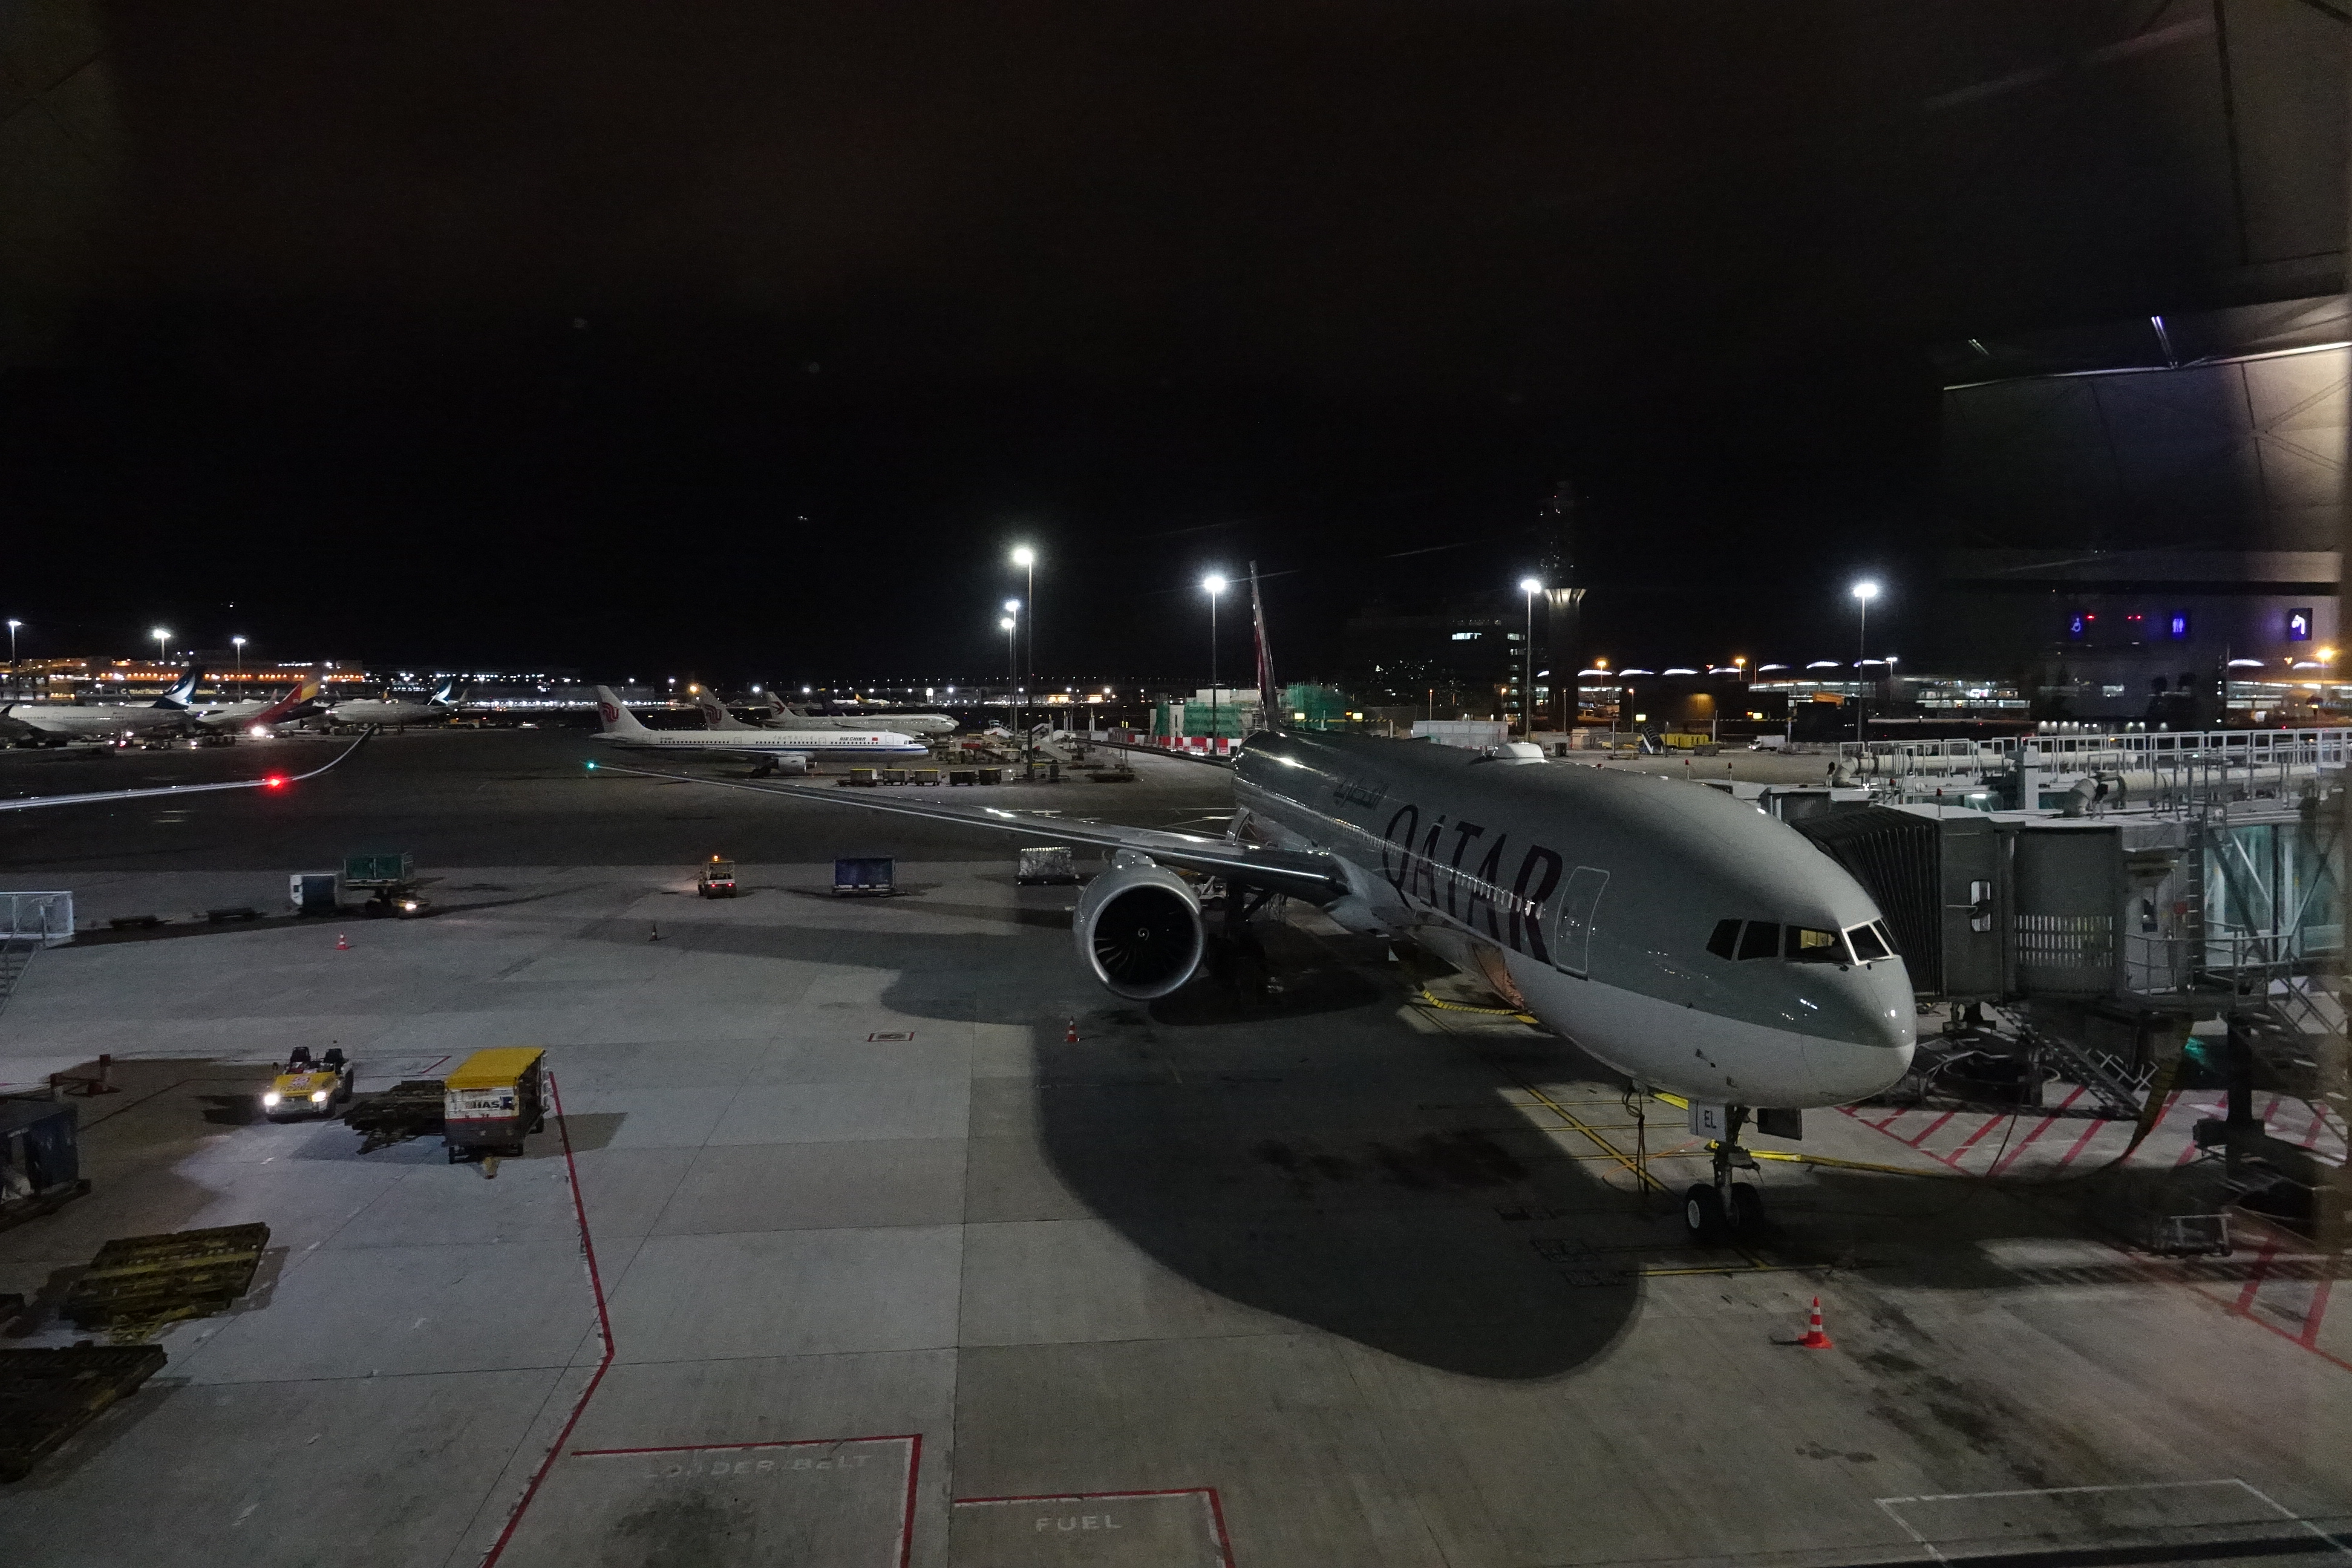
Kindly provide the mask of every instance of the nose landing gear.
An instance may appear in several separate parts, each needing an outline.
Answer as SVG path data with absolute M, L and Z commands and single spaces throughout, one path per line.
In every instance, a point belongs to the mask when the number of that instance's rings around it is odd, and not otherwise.
M 1754 1234 L 1763 1226 L 1764 1214 L 1760 1190 L 1751 1183 L 1735 1179 L 1738 1170 L 1756 1171 L 1759 1163 L 1738 1142 L 1739 1131 L 1748 1116 L 1748 1107 L 1733 1106 L 1725 1108 L 1725 1134 L 1713 1144 L 1713 1180 L 1691 1185 L 1685 1194 L 1683 1216 L 1694 1240 L 1712 1244 Z

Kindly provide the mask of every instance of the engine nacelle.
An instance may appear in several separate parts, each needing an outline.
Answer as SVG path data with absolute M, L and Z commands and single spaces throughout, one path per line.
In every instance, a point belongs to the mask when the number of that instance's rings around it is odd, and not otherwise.
M 812 771 L 809 756 L 800 753 L 779 753 L 761 758 L 755 773 L 775 773 L 792 776 L 807 776 Z
M 1114 856 L 1110 868 L 1087 886 L 1076 907 L 1073 931 L 1080 952 L 1102 984 L 1116 994 L 1134 1000 L 1152 1000 L 1173 993 L 1196 973 L 1206 946 L 1199 900 L 1184 879 L 1139 853 L 1122 849 Z

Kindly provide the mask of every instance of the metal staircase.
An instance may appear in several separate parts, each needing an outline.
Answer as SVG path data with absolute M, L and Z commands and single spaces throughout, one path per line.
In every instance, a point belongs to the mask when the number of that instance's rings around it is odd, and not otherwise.
M 37 937 L 17 936 L 0 936 L 0 1011 L 4 1011 L 16 985 L 35 953 L 44 944 Z

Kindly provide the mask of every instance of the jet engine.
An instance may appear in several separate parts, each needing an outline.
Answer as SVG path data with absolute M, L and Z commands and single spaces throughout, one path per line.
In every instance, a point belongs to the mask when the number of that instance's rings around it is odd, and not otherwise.
M 812 772 L 808 755 L 796 753 L 784 753 L 761 757 L 754 770 L 754 777 L 775 773 L 793 776 L 805 776 Z
M 1103 984 L 1116 994 L 1134 1000 L 1152 1000 L 1172 993 L 1192 976 L 1203 955 L 1205 941 L 1200 903 L 1188 882 L 1143 854 L 1122 849 L 1113 858 L 1110 868 L 1087 886 L 1076 907 L 1073 930 L 1079 951 Z

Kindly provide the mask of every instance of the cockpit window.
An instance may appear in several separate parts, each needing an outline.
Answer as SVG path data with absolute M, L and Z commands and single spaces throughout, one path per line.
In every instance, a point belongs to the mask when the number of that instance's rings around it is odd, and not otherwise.
M 1852 945 L 1856 960 L 1864 963 L 1891 955 L 1889 946 L 1883 938 L 1877 926 L 1873 923 L 1849 928 L 1845 934 Z
M 1709 952 L 1718 957 L 1727 959 L 1732 958 L 1738 942 L 1741 922 L 1737 920 L 1724 920 L 1717 921 L 1706 945 Z
M 1747 922 L 1744 934 L 1738 949 L 1738 957 L 1743 960 L 1776 957 L 1780 951 L 1780 928 L 1778 922 L 1751 921 Z
M 1844 947 L 1837 931 L 1791 926 L 1785 928 L 1784 955 L 1792 962 L 1815 963 L 1845 963 Z

